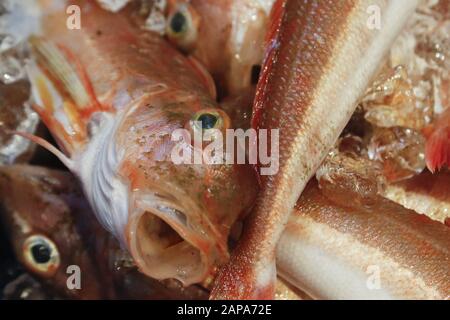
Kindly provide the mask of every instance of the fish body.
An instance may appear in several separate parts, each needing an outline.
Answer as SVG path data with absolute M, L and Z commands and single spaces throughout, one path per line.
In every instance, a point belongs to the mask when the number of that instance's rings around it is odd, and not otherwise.
M 450 218 L 450 173 L 444 171 L 433 174 L 425 170 L 424 172 L 410 179 L 395 183 L 388 184 L 383 192 L 383 196 L 407 208 L 426 215 L 432 219 L 443 223 Z
M 347 197 L 341 199 L 340 203 L 329 199 L 317 185 L 314 180 L 308 186 L 300 198 L 279 241 L 276 252 L 278 272 L 281 277 L 316 299 L 450 299 L 450 229 L 443 224 L 403 207 L 380 196 L 369 206 L 360 206 L 348 205 Z M 351 190 L 346 189 L 349 195 L 353 195 Z
M 268 49 L 258 86 L 253 115 L 253 127 L 259 129 L 279 129 L 279 171 L 274 175 L 261 176 L 261 188 L 254 210 L 247 220 L 243 235 L 229 262 L 220 272 L 212 293 L 213 298 L 241 299 L 246 298 L 273 298 L 275 274 L 275 247 L 302 190 L 337 139 L 355 109 L 358 100 L 366 88 L 391 44 L 416 6 L 417 1 L 288 1 L 276 1 L 272 10 L 272 21 L 267 34 Z M 376 6 L 384 20 L 379 29 L 372 29 L 368 24 L 371 17 L 367 10 Z
M 435 221 L 424 215 L 408 209 L 384 197 L 390 187 L 382 175 L 382 167 L 367 159 L 356 157 L 352 154 L 333 151 L 325 160 L 299 200 L 277 247 L 277 263 L 279 275 L 317 299 L 450 299 L 450 275 L 448 266 L 450 257 L 450 229 L 442 223 Z
M 228 235 L 233 224 L 244 215 L 252 204 L 257 190 L 253 171 L 245 165 L 178 163 L 172 159 L 174 147 L 182 145 L 181 150 L 191 155 L 196 152 L 190 138 L 186 138 L 186 132 L 193 135 L 215 131 L 223 132 L 230 127 L 229 117 L 217 107 L 212 79 L 197 62 L 181 54 L 156 33 L 145 32 L 131 22 L 125 13 L 113 14 L 98 7 L 94 1 L 82 0 L 69 3 L 80 7 L 81 29 L 68 29 L 64 3 L 52 2 L 56 7 L 46 8 L 35 35 L 30 37 L 33 59 L 27 68 L 32 87 L 35 109 L 58 142 L 64 154 L 40 139 L 30 137 L 54 152 L 81 181 L 86 195 L 99 221 L 109 231 L 128 249 L 142 272 L 156 279 L 176 278 L 186 285 L 203 281 L 214 272 L 215 267 L 228 259 Z M 171 133 L 181 129 L 183 134 L 174 140 Z

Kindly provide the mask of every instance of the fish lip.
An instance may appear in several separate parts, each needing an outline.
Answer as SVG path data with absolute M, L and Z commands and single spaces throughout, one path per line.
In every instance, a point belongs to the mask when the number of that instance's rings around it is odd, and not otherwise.
M 159 190 L 151 192 L 139 192 L 134 198 L 135 209 L 131 213 L 126 230 L 126 238 L 131 254 L 140 270 L 149 276 L 161 280 L 171 278 L 177 279 L 186 286 L 204 281 L 213 271 L 216 264 L 229 258 L 226 244 L 207 228 L 200 233 L 194 224 L 199 222 L 194 218 L 200 216 L 206 218 L 207 212 L 202 210 L 186 197 L 174 196 L 174 190 L 170 193 Z M 181 242 L 170 245 L 161 251 L 148 249 L 157 245 L 158 240 L 168 240 L 163 238 L 159 239 L 147 235 L 142 226 L 149 219 L 153 220 L 150 225 L 166 225 L 181 238 Z M 178 258 L 164 259 L 164 252 L 172 250 L 176 251 L 176 245 L 186 250 L 181 250 L 174 256 L 184 257 L 188 256 L 189 263 L 184 266 L 176 263 Z M 154 231 L 152 235 L 159 233 Z M 200 228 L 205 227 L 200 224 Z M 154 252 L 149 254 L 149 250 Z

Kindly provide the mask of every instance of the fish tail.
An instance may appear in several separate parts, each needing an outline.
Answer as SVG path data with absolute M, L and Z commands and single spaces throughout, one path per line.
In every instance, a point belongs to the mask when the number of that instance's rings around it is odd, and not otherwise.
M 215 284 L 211 292 L 210 299 L 213 300 L 271 300 L 275 297 L 276 279 L 276 271 L 275 260 L 271 259 L 270 261 L 266 261 L 264 265 L 259 265 L 257 268 L 254 264 L 246 262 L 245 264 L 229 265 L 224 266 L 219 272 L 215 280 Z M 229 277 L 230 274 L 237 275 L 233 277 Z
M 113 111 L 108 107 L 104 106 L 98 102 L 92 85 L 82 65 L 74 55 L 67 48 L 39 37 L 32 36 L 29 41 L 36 57 L 27 67 L 27 72 L 32 85 L 32 94 L 34 99 L 33 108 L 40 116 L 42 120 L 49 129 L 62 149 L 70 156 L 83 148 L 90 138 L 88 127 L 92 114 L 96 112 L 104 112 Z
M 444 127 L 439 126 L 433 131 L 427 140 L 425 156 L 426 156 L 426 163 L 428 168 L 432 173 L 440 169 L 445 165 L 450 166 L 450 123 L 447 123 Z

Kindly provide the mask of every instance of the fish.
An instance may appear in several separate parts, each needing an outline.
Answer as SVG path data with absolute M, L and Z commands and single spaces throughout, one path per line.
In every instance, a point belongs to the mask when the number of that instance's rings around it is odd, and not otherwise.
M 179 49 L 196 58 L 212 75 L 218 85 L 220 96 L 225 97 L 229 95 L 234 96 L 253 85 L 256 72 L 256 80 L 264 54 L 264 39 L 267 28 L 269 15 L 274 0 L 226 0 L 222 1 L 206 0 L 175 0 L 168 2 L 166 18 L 167 19 L 166 36 Z
M 416 177 L 396 183 L 390 183 L 384 178 L 382 166 L 361 156 L 352 149 L 341 151 L 341 145 L 338 150 L 332 150 L 316 173 L 316 178 L 309 182 L 306 190 L 299 199 L 277 246 L 277 278 L 275 300 L 336 299 L 445 299 L 445 292 L 450 278 L 442 271 L 448 258 L 448 250 L 440 250 L 447 246 L 449 233 L 444 231 L 445 226 L 423 218 L 423 214 L 443 224 L 448 216 L 450 195 L 448 189 L 449 174 L 445 171 L 434 174 L 426 171 Z M 428 254 L 424 256 L 433 273 L 429 269 L 412 266 L 404 261 L 416 261 L 415 255 L 422 256 L 418 245 L 405 252 L 391 250 L 387 243 L 403 246 L 397 235 L 410 238 L 409 231 L 416 233 L 417 238 L 423 237 L 429 244 L 442 244 L 437 249 L 440 258 L 433 260 Z M 254 92 L 250 91 L 234 97 L 229 97 L 221 105 L 234 121 L 241 124 L 240 128 L 246 129 L 250 127 L 251 102 Z M 372 288 L 370 282 L 373 270 L 381 270 L 380 289 Z M 438 275 L 436 282 L 447 283 L 447 286 L 436 286 L 431 280 L 421 283 L 421 279 L 432 279 L 434 273 Z M 397 263 L 401 266 L 385 273 L 390 261 Z M 378 260 L 378 251 L 383 253 L 383 265 L 373 262 Z M 403 281 L 405 273 L 415 281 Z M 385 210 L 381 203 L 389 203 L 391 209 Z M 365 236 L 357 231 L 358 227 L 364 228 Z M 342 267 L 355 269 L 336 272 Z M 422 222 L 411 226 L 414 218 Z M 364 253 L 349 248 L 364 248 Z M 406 221 L 398 224 L 393 217 Z M 328 211 L 340 213 L 329 217 Z M 427 229 L 438 230 L 430 232 L 431 236 L 426 233 Z M 316 261 L 322 257 L 330 261 Z M 342 243 L 333 239 L 345 239 Z M 344 226 L 357 225 L 352 229 Z M 375 243 L 376 236 L 381 242 Z M 412 243 L 417 244 L 416 238 Z M 324 230 L 331 232 L 325 234 Z M 351 217 L 356 212 L 356 217 Z
M 447 226 L 380 197 L 378 202 L 369 208 L 347 206 L 330 201 L 315 184 L 308 186 L 297 203 L 278 244 L 276 254 L 278 272 L 281 278 L 304 291 L 315 299 L 434 299 L 450 299 L 450 275 L 448 266 L 450 262 L 450 230 Z
M 13 296 L 12 291 L 23 282 L 37 282 L 31 287 L 38 287 L 41 282 L 45 290 L 39 290 L 61 298 L 74 299 L 205 299 L 208 291 L 198 286 L 183 287 L 175 280 L 158 281 L 148 277 L 138 271 L 128 253 L 122 249 L 116 239 L 97 222 L 79 184 L 70 172 L 29 165 L 0 166 L 0 199 L 2 206 L 0 218 L 4 225 L 17 258 L 25 268 L 37 281 L 25 274 L 5 289 L 9 296 Z M 71 273 L 68 273 L 68 266 L 78 266 L 80 270 L 80 289 L 70 289 L 67 285 Z M 27 191 L 25 197 L 23 190 Z
M 33 56 L 26 69 L 32 85 L 33 106 L 58 143 L 59 149 L 40 138 L 22 134 L 45 147 L 59 158 L 81 182 L 87 198 L 101 224 L 127 248 L 139 268 L 145 275 L 159 280 L 176 279 L 186 286 L 208 280 L 220 265 L 229 260 L 228 237 L 233 225 L 247 214 L 253 204 L 258 188 L 254 171 L 249 165 L 229 164 L 199 164 L 174 161 L 174 150 L 180 150 L 192 155 L 199 150 L 188 137 L 215 132 L 225 132 L 231 125 L 228 115 L 217 107 L 213 80 L 200 64 L 179 52 L 158 34 L 141 30 L 123 11 L 116 14 L 103 10 L 92 0 L 70 1 L 70 6 L 78 6 L 81 19 L 81 30 L 73 20 L 69 27 L 65 1 L 47 3 L 38 28 L 28 39 Z M 182 135 L 175 140 L 172 134 L 181 131 Z
M 404 207 L 384 197 L 382 189 L 387 187 L 376 173 L 379 172 L 370 161 L 362 158 L 355 158 L 342 154 L 333 154 L 327 158 L 298 200 L 293 212 L 277 246 L 276 256 L 279 276 L 295 287 L 299 288 L 315 299 L 450 299 L 450 229 L 442 223 Z
M 96 220 L 91 218 L 93 214 L 78 183 L 73 183 L 73 177 L 70 172 L 29 165 L 15 165 L 0 168 L 0 201 L 3 207 L 0 213 L 0 219 L 4 224 L 15 250 L 16 257 L 20 260 L 31 275 L 24 273 L 5 287 L 5 298 L 13 298 L 22 294 L 19 289 L 24 287 L 32 289 L 30 294 L 23 298 L 39 299 L 57 296 L 58 298 L 75 299 L 137 299 L 141 300 L 158 299 L 207 299 L 209 289 L 198 286 L 183 287 L 175 280 L 156 281 L 137 271 L 130 256 L 120 246 L 116 239 L 106 232 Z M 44 262 L 37 261 L 36 256 L 25 251 L 25 243 L 39 235 L 39 239 L 35 245 L 47 245 L 56 262 L 57 272 L 53 271 L 45 275 L 40 271 L 45 266 Z M 67 288 L 67 278 L 71 275 L 66 273 L 69 265 L 76 265 L 80 267 L 82 277 L 81 290 L 71 290 Z M 296 299 L 303 296 L 301 292 L 280 280 L 277 284 L 277 299 Z M 28 190 L 28 196 L 24 198 L 20 190 Z M 36 214 L 36 208 L 42 208 L 42 214 Z M 57 222 L 47 223 L 52 220 Z M 22 205 L 25 201 L 27 206 Z
M 50 287 L 57 293 L 73 299 L 97 299 L 110 296 L 110 289 L 103 287 L 97 279 L 101 276 L 97 272 L 95 265 L 84 246 L 83 239 L 77 231 L 71 213 L 81 210 L 90 210 L 85 205 L 82 192 L 76 188 L 71 175 L 43 168 L 22 165 L 0 167 L 0 175 L 1 219 L 9 238 L 17 259 L 29 272 L 40 279 L 46 287 Z M 69 290 L 66 284 L 68 276 L 66 272 L 70 265 L 78 265 L 82 271 L 82 286 L 80 290 Z
M 450 173 L 443 171 L 433 174 L 426 170 L 424 172 L 410 179 L 395 183 L 388 184 L 383 191 L 383 196 L 407 208 L 426 215 L 432 219 L 443 223 L 450 218 Z
M 275 257 L 276 244 L 302 191 L 343 130 L 356 107 L 358 100 L 375 74 L 390 46 L 417 5 L 417 1 L 288 1 L 277 0 L 272 9 L 271 20 L 266 36 L 266 53 L 255 100 L 252 123 L 253 128 L 279 130 L 279 170 L 274 174 L 260 176 L 261 189 L 252 212 L 245 221 L 243 234 L 228 263 L 220 269 L 211 294 L 211 299 L 272 299 L 274 294 L 276 272 Z M 377 27 L 370 23 L 374 7 L 383 18 L 383 23 Z

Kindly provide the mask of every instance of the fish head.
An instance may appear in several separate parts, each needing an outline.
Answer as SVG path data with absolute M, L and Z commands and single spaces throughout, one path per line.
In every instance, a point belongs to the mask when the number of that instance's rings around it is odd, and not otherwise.
M 125 235 L 127 244 L 136 263 L 145 274 L 158 279 L 176 278 L 185 285 L 202 282 L 213 273 L 216 267 L 228 260 L 228 244 L 230 233 L 235 225 L 251 207 L 257 191 L 257 185 L 252 168 L 248 165 L 226 164 L 225 159 L 221 164 L 219 157 L 224 157 L 225 153 L 219 154 L 225 138 L 220 142 L 220 138 L 231 125 L 229 118 L 226 113 L 209 102 L 190 97 L 175 98 L 172 94 L 149 98 L 152 102 L 144 101 L 126 116 L 119 134 L 117 146 L 122 149 L 123 160 L 119 171 L 123 181 L 129 182 L 128 220 Z M 206 150 L 213 145 L 217 146 L 217 156 L 212 160 Z M 211 141 L 206 141 L 206 135 L 210 135 Z M 196 137 L 203 140 L 195 141 Z
M 36 167 L 21 165 L 0 167 L 0 195 L 2 206 L 0 217 L 6 230 L 18 261 L 31 273 L 59 293 L 74 298 L 81 298 L 96 299 L 102 297 L 102 290 L 99 286 L 94 265 L 86 249 L 74 223 L 73 212 L 77 210 L 89 210 L 87 202 L 82 200 L 82 194 L 74 183 L 72 176 L 68 173 Z M 68 278 L 73 273 L 75 269 L 82 273 L 82 286 L 80 290 L 68 287 Z
M 166 32 L 168 39 L 179 48 L 190 54 L 200 61 L 212 75 L 223 91 L 220 95 L 234 94 L 250 86 L 257 70 L 263 59 L 263 45 L 269 13 L 274 0 L 257 1 L 253 0 L 224 1 L 204 0 L 177 0 L 169 2 Z

